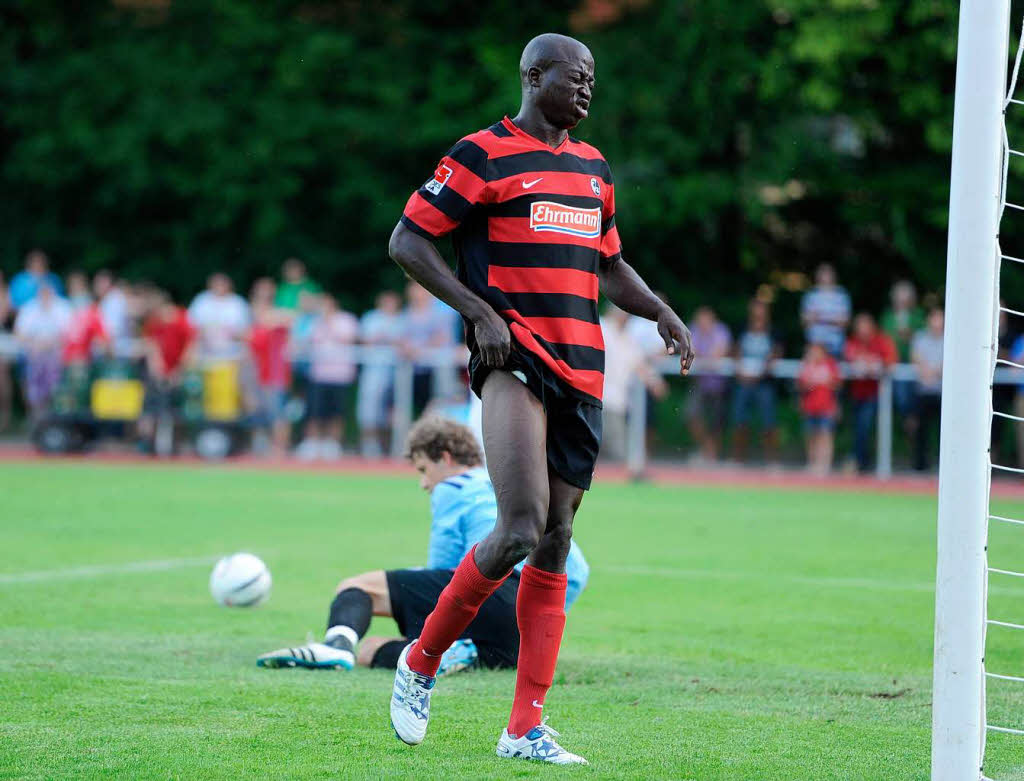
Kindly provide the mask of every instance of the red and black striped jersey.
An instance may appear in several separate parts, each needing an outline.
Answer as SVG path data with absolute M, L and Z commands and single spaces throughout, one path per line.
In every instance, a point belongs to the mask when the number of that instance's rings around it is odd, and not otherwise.
M 621 248 L 614 217 L 614 189 L 609 166 L 597 148 L 569 137 L 555 149 L 518 128 L 507 116 L 501 122 L 462 139 L 442 158 L 433 178 L 410 197 L 401 220 L 410 229 L 430 239 L 452 233 L 458 263 L 457 278 L 493 307 L 507 322 L 517 345 L 537 356 L 570 394 L 599 405 L 603 391 L 604 343 L 598 316 L 598 264 L 619 258 Z M 467 343 L 474 348 L 471 324 L 467 324 Z

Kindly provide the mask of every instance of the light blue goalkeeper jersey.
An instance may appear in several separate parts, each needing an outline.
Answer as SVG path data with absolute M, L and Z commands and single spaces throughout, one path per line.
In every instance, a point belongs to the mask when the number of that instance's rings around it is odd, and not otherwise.
M 494 492 L 485 467 L 477 467 L 437 484 L 431 493 L 432 522 L 427 567 L 434 569 L 455 569 L 471 548 L 489 534 L 496 522 L 497 508 Z M 566 565 L 567 582 L 566 609 L 570 607 L 585 587 L 589 574 L 589 567 L 579 546 L 573 540 Z M 526 561 L 518 563 L 516 569 L 521 570 Z

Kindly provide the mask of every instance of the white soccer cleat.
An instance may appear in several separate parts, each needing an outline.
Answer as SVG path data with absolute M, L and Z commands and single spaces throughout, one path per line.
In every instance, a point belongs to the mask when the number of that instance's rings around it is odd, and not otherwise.
M 341 668 L 347 670 L 353 669 L 355 665 L 355 657 L 352 651 L 336 648 L 319 642 L 309 642 L 303 646 L 282 649 L 261 655 L 257 659 L 257 666 L 272 668 L 289 668 L 300 667 L 316 669 L 336 669 Z
M 398 660 L 390 706 L 391 725 L 397 737 L 408 745 L 417 745 L 423 741 L 427 729 L 431 691 L 435 684 L 437 677 L 429 677 L 413 671 L 406 662 L 407 654 L 414 643 L 410 643 L 403 650 Z
M 503 758 L 515 758 L 539 761 L 562 765 L 575 764 L 588 765 L 587 759 L 563 749 L 554 739 L 560 734 L 544 722 L 518 738 L 512 738 L 506 729 L 497 743 L 496 755 Z

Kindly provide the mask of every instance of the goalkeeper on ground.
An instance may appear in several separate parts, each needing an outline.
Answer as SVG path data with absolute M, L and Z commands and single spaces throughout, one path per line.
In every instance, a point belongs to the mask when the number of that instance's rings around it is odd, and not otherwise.
M 270 668 L 292 667 L 350 669 L 357 665 L 394 669 L 404 647 L 420 633 L 425 620 L 462 559 L 472 547 L 490 533 L 496 522 L 497 507 L 493 489 L 482 460 L 482 451 L 472 431 L 459 423 L 433 416 L 422 419 L 410 430 L 405 453 L 420 474 L 421 487 L 430 493 L 432 520 L 427 568 L 375 570 L 341 580 L 330 608 L 324 641 L 274 651 L 258 657 L 257 665 Z M 439 675 L 477 665 L 493 668 L 516 667 L 519 649 L 516 607 L 520 563 L 510 577 L 487 599 L 464 633 L 442 657 Z M 578 545 L 573 541 L 566 565 L 567 578 L 566 609 L 575 601 L 587 583 L 589 568 Z M 364 637 L 373 615 L 395 618 L 401 637 Z

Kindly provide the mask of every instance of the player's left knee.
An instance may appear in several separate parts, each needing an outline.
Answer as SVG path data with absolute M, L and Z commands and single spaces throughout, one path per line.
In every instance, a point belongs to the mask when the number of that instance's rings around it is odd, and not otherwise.
M 543 536 L 540 544 L 550 551 L 559 555 L 564 558 L 568 553 L 571 544 L 572 534 L 572 525 L 571 520 L 567 523 L 561 523 L 550 526 Z
M 545 530 L 545 534 L 556 534 L 571 540 L 573 523 L 575 512 L 575 507 L 553 507 L 549 509 Z

